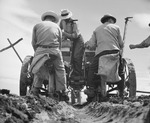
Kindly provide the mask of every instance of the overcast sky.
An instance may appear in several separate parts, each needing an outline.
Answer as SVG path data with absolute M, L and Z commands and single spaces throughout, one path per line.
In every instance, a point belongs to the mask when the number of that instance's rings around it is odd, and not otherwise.
M 121 32 L 123 37 L 125 17 L 133 17 L 132 21 L 128 23 L 126 37 L 124 53 L 124 57 L 130 58 L 133 62 L 135 66 L 137 77 L 138 85 L 138 89 L 146 89 L 150 88 L 150 74 L 148 68 L 150 65 L 150 48 L 130 50 L 128 46 L 132 43 L 132 44 L 139 43 L 143 40 L 150 35 L 150 27 L 147 26 L 150 22 L 150 0 L 0 0 L 0 49 L 9 46 L 7 39 L 8 37 L 12 43 L 23 37 L 23 40 L 18 44 L 15 47 L 19 54 L 23 60 L 27 55 L 33 55 L 33 50 L 31 45 L 31 41 L 32 29 L 35 24 L 41 21 L 41 14 L 48 10 L 52 10 L 59 14 L 60 14 L 61 9 L 69 9 L 73 14 L 73 18 L 79 20 L 78 23 L 80 30 L 83 35 L 85 41 L 89 40 L 94 30 L 97 26 L 101 24 L 100 20 L 103 15 L 109 13 L 113 15 L 118 19 L 116 24 L 120 26 Z M 19 81 L 21 65 L 22 65 L 20 61 L 13 50 L 14 49 L 10 49 L 0 53 L 0 88 L 7 88 L 11 90 L 11 92 L 18 94 L 19 90 Z M 143 86 L 141 86 L 141 82 Z

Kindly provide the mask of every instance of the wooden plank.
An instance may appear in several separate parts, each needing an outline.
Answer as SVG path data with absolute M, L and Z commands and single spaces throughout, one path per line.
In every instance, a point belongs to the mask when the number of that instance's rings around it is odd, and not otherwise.
M 22 38 L 21 38 L 14 43 L 9 45 L 9 46 L 4 48 L 0 50 L 0 52 L 2 52 L 12 47 L 18 43 L 22 40 L 24 39 Z
M 86 51 L 85 54 L 85 61 L 87 62 L 91 62 L 94 56 L 95 56 L 95 52 L 91 51 Z M 70 62 L 70 58 L 71 60 L 70 55 L 70 51 L 62 51 L 63 59 L 65 61 Z

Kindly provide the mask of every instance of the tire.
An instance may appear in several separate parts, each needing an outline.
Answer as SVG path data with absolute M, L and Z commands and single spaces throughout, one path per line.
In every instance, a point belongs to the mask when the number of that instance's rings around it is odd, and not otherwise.
M 20 96 L 25 96 L 27 92 L 28 83 L 27 85 L 28 80 L 27 73 L 28 73 L 29 65 L 31 64 L 33 56 L 26 56 L 24 60 L 23 61 L 21 69 L 20 78 L 20 89 L 19 87 L 20 91 Z
M 131 60 L 126 58 L 125 60 L 127 64 L 128 72 L 128 78 L 126 82 L 125 83 L 126 86 L 129 93 L 129 97 L 135 97 L 136 95 L 136 90 L 137 86 L 136 81 L 136 77 L 135 68 Z

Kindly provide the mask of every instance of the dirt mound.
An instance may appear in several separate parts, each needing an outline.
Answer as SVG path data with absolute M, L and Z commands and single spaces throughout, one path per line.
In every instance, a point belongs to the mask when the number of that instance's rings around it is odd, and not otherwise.
M 85 106 L 84 110 L 86 113 L 87 114 L 94 117 L 93 121 L 91 122 L 98 123 L 150 123 L 150 96 L 141 96 L 136 99 L 132 100 L 128 99 L 123 100 L 125 101 L 119 101 L 114 103 L 113 104 L 114 100 L 110 100 L 109 102 L 104 102 L 100 103 L 94 102 L 90 104 L 86 107 Z
M 30 96 L 21 97 L 16 95 L 10 94 L 0 94 L 0 123 L 54 123 L 132 123 L 130 122 L 137 123 L 150 123 L 150 96 L 140 96 L 134 99 L 131 99 L 127 98 L 123 100 L 122 100 L 118 98 L 110 98 L 109 101 L 105 102 L 93 102 L 85 106 L 80 109 L 79 108 L 75 108 L 72 106 L 64 102 L 59 102 L 50 98 L 42 96 L 38 97 Z
M 50 98 L 42 96 L 38 97 L 30 96 L 21 97 L 16 95 L 8 94 L 0 94 L 0 123 L 46 123 L 52 121 L 57 121 L 56 123 L 59 121 L 66 123 L 70 123 L 70 121 L 74 120 L 74 113 L 75 109 L 71 106 L 67 104 L 64 102 L 59 102 Z

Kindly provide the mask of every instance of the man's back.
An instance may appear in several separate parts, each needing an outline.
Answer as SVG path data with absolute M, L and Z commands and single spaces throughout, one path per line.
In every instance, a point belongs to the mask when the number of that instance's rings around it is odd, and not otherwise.
M 60 29 L 58 25 L 52 22 L 48 21 L 44 21 L 40 23 L 35 25 L 34 29 L 34 33 L 35 35 L 33 39 L 33 43 L 36 43 L 36 45 L 40 45 L 53 46 L 59 46 L 59 42 L 61 37 L 59 36 L 61 36 L 60 33 Z
M 113 24 L 110 24 L 106 23 L 102 25 L 95 29 L 97 30 L 94 31 L 97 42 L 97 43 L 96 53 L 99 53 L 105 50 L 120 50 L 120 45 L 119 43 L 121 39 L 119 28 L 117 25 Z

